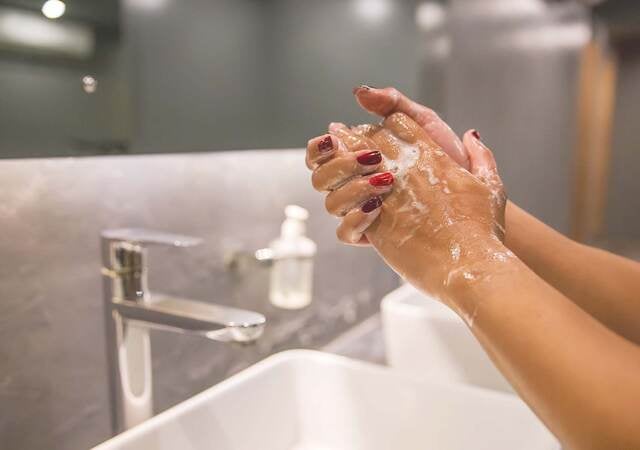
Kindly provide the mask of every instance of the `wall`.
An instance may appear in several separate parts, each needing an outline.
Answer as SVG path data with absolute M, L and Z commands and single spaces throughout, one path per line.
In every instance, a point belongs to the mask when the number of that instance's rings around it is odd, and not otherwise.
M 99 232 L 108 227 L 134 226 L 147 227 L 204 237 L 202 247 L 186 250 L 153 248 L 151 252 L 150 286 L 157 291 L 264 312 L 269 322 L 265 335 L 251 347 L 230 346 L 196 337 L 156 332 L 152 335 L 156 406 L 161 411 L 273 352 L 296 347 L 318 348 L 355 323 L 377 311 L 380 298 L 397 284 L 397 278 L 371 250 L 341 246 L 334 237 L 336 221 L 325 213 L 322 198 L 310 188 L 302 151 L 260 151 L 172 155 L 0 161 L 0 396 L 0 439 L 2 449 L 45 449 L 75 450 L 91 446 L 109 437 L 106 371 L 104 349 L 99 248 Z M 248 277 L 234 276 L 224 269 L 223 256 L 227 250 L 242 247 L 253 249 L 264 247 L 279 231 L 285 204 L 297 203 L 310 209 L 309 235 L 320 245 L 316 263 L 314 303 L 302 311 L 277 310 L 267 302 L 267 271 Z
M 606 221 L 606 231 L 609 238 L 615 240 L 632 238 L 638 240 L 640 236 L 640 209 L 637 202 L 640 197 L 640 183 L 638 175 L 640 168 L 640 136 L 637 125 L 640 114 L 640 42 L 636 41 L 619 49 L 618 60 L 618 79 L 615 114 L 614 118 L 612 162 L 610 175 Z
M 320 2 L 302 2 L 291 0 L 121 0 L 120 40 L 101 42 L 96 59 L 85 63 L 0 55 L 0 93 L 4 102 L 0 114 L 0 157 L 76 155 L 116 152 L 120 143 L 126 153 L 165 153 L 237 149 L 298 147 L 324 130 L 330 121 L 360 122 L 372 120 L 358 108 L 351 96 L 352 87 L 365 81 L 375 85 L 394 84 L 411 94 L 415 93 L 418 71 L 417 56 L 418 44 L 413 0 L 328 0 Z M 88 96 L 82 91 L 80 80 L 85 73 L 95 74 L 99 83 L 97 93 Z M 382 4 L 382 15 L 370 16 L 364 10 Z
M 351 88 L 363 82 L 379 85 L 394 84 L 412 94 L 415 89 L 418 67 L 416 57 L 418 44 L 413 1 L 376 0 L 389 8 L 379 19 L 364 16 L 358 7 L 363 0 L 308 2 L 289 0 L 252 1 L 248 0 L 191 0 L 160 2 L 157 9 L 140 8 L 138 0 L 124 0 L 125 35 L 131 49 L 136 125 L 134 148 L 136 152 L 164 152 L 301 146 L 311 137 L 323 132 L 330 121 L 359 122 L 372 120 L 361 111 L 351 97 Z
M 569 222 L 575 128 L 575 118 L 579 51 L 589 38 L 589 19 L 585 8 L 572 2 L 548 3 L 538 0 L 452 0 L 449 4 L 446 28 L 448 58 L 445 63 L 444 100 L 443 114 L 460 135 L 472 127 L 478 129 L 483 139 L 494 151 L 509 197 L 547 223 L 562 231 L 567 231 Z M 422 83 L 430 84 L 430 79 L 421 79 Z

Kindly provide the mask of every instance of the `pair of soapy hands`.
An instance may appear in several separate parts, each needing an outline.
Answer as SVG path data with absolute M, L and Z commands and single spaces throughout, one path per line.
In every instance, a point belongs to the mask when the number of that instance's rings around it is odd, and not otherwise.
M 372 245 L 392 268 L 419 289 L 439 297 L 448 304 L 456 285 L 486 276 L 496 262 L 503 262 L 514 256 L 503 245 L 506 196 L 491 152 L 481 141 L 476 130 L 468 130 L 461 140 L 434 111 L 409 99 L 394 88 L 379 89 L 363 85 L 353 90 L 357 101 L 366 111 L 385 118 L 380 125 L 362 125 L 350 128 L 341 123 L 330 123 L 328 133 L 312 139 L 307 144 L 306 164 L 313 171 L 312 182 L 316 191 L 327 192 L 326 207 L 331 214 L 343 218 L 336 232 L 341 241 L 354 245 Z

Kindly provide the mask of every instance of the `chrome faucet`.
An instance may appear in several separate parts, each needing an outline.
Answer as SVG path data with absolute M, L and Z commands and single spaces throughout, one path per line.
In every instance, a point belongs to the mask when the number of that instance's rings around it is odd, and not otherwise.
M 112 428 L 115 435 L 153 416 L 152 393 L 151 355 L 148 329 L 152 328 L 184 333 L 198 334 L 217 341 L 246 343 L 254 341 L 262 334 L 266 321 L 265 317 L 259 313 L 169 296 L 149 293 L 147 279 L 147 245 L 158 245 L 181 247 L 191 247 L 199 244 L 201 239 L 140 229 L 113 229 L 102 232 L 102 266 L 105 308 L 106 349 L 108 362 Z

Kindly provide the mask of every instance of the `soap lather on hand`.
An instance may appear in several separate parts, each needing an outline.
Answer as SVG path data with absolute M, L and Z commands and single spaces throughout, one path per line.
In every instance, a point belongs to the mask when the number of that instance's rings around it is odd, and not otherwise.
M 343 218 L 337 233 L 342 240 L 352 244 L 371 244 L 394 270 L 421 290 L 437 296 L 446 302 L 456 283 L 467 282 L 482 275 L 484 264 L 499 264 L 501 260 L 511 257 L 502 245 L 504 226 L 504 210 L 506 198 L 489 149 L 482 158 L 472 158 L 470 171 L 461 167 L 413 120 L 401 111 L 387 116 L 380 125 L 361 125 L 350 128 L 340 122 L 329 125 L 329 134 L 310 141 L 307 163 L 314 170 L 313 183 L 317 190 L 328 192 L 326 204 L 330 213 Z

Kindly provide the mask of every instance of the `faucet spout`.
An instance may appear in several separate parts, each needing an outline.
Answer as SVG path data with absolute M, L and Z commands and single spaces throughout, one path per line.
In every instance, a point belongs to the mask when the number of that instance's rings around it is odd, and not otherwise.
M 266 321 L 262 314 L 214 304 L 150 293 L 148 283 L 147 247 L 154 245 L 177 247 L 191 247 L 199 244 L 201 239 L 150 230 L 125 228 L 103 231 L 102 236 L 102 270 L 105 307 L 104 311 L 112 426 L 115 435 L 153 416 L 151 346 L 149 329 L 159 329 L 200 335 L 213 340 L 228 342 L 251 343 L 262 335 Z
M 126 300 L 114 300 L 113 305 L 115 311 L 130 324 L 148 328 L 160 329 L 183 333 L 197 334 L 215 340 L 227 342 L 241 342 L 246 343 L 254 341 L 262 335 L 266 321 L 263 315 L 255 312 L 186 299 L 177 298 L 160 294 L 152 294 L 149 302 L 138 302 Z

